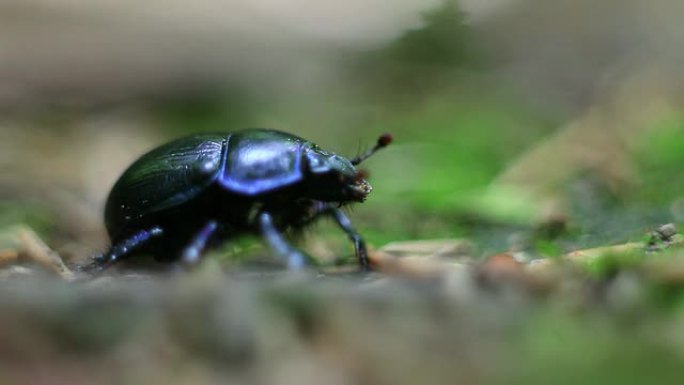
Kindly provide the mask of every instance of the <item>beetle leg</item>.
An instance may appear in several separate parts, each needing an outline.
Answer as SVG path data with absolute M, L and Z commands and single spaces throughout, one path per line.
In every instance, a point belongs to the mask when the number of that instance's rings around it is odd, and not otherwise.
M 132 236 L 114 245 L 104 254 L 95 256 L 92 263 L 82 268 L 82 270 L 92 272 L 100 272 L 104 270 L 125 257 L 133 251 L 151 239 L 163 235 L 163 230 L 159 227 L 156 226 L 148 230 L 142 230 L 136 233 Z
M 310 217 L 306 223 L 309 223 L 314 221 L 322 215 L 328 215 L 332 217 L 340 228 L 346 233 L 349 238 L 354 244 L 355 250 L 355 255 L 357 256 L 362 271 L 366 271 L 370 270 L 370 265 L 365 242 L 359 233 L 356 231 L 348 217 L 338 208 L 329 203 L 319 202 L 315 202 L 315 213 Z
M 273 222 L 273 218 L 271 214 L 267 212 L 260 213 L 258 218 L 261 231 L 272 249 L 278 254 L 286 259 L 287 266 L 289 269 L 296 270 L 302 269 L 305 265 L 306 257 L 302 252 L 291 245 L 283 236 L 275 226 Z
M 354 244 L 355 249 L 355 253 L 359 261 L 360 266 L 363 271 L 371 270 L 365 242 L 361 236 L 352 225 L 348 217 L 340 209 L 329 206 L 325 211 L 325 212 L 330 214 L 338 225 L 347 235 Z
M 205 226 L 194 236 L 192 240 L 184 250 L 181 255 L 181 263 L 187 267 L 191 267 L 197 264 L 200 260 L 202 253 L 206 247 L 208 241 L 216 232 L 218 228 L 218 221 L 211 220 L 205 224 Z

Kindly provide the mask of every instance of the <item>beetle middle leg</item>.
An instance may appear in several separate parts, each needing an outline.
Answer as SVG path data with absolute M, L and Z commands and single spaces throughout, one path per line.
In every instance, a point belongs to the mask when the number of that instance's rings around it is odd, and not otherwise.
M 200 230 L 199 232 L 194 235 L 190 243 L 186 246 L 181 255 L 181 263 L 186 267 L 191 267 L 195 265 L 200 261 L 202 253 L 206 248 L 207 244 L 210 239 L 216 232 L 219 226 L 217 221 L 211 220 L 206 223 Z
M 289 269 L 296 270 L 302 269 L 306 264 L 307 258 L 304 253 L 293 246 L 284 238 L 273 222 L 273 216 L 267 212 L 261 212 L 258 217 L 259 225 L 262 233 L 273 250 L 278 254 L 286 259 L 287 266 Z
M 161 227 L 156 226 L 149 229 L 138 231 L 128 238 L 113 245 L 111 247 L 105 254 L 95 256 L 92 263 L 81 268 L 81 270 L 91 272 L 97 273 L 102 271 L 124 258 L 143 245 L 152 239 L 163 235 L 163 231 Z

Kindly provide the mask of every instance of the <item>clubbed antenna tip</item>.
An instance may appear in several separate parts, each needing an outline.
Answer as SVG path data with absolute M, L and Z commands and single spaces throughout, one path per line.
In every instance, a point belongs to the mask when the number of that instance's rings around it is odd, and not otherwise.
M 393 136 L 389 133 L 385 133 L 379 137 L 375 146 L 371 149 L 365 153 L 358 156 L 351 160 L 352 165 L 357 165 L 372 155 L 378 150 L 385 147 L 390 144 L 393 140 Z
M 376 147 L 381 148 L 386 146 L 390 144 L 393 140 L 393 136 L 389 133 L 384 133 L 386 134 L 381 135 L 378 139 Z

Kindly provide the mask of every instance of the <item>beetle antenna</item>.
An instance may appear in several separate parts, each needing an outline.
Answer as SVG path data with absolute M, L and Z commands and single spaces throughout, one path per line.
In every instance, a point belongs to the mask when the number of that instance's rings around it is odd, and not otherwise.
M 378 150 L 385 147 L 391 143 L 393 139 L 392 134 L 386 133 L 379 137 L 376 144 L 373 148 L 369 150 L 364 153 L 357 156 L 351 160 L 352 165 L 356 166 L 363 161 L 374 154 Z
M 366 150 L 362 150 L 362 148 L 363 144 L 361 140 L 359 140 L 357 146 L 357 148 L 355 158 L 362 154 Z

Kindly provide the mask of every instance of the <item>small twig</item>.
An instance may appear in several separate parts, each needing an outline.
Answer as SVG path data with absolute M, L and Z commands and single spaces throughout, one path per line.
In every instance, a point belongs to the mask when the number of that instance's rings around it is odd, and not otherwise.
M 2 249 L 4 250 L 0 250 L 0 267 L 3 267 L 8 265 L 12 265 L 17 263 L 19 259 L 19 255 L 17 251 L 12 249 Z
M 378 250 L 369 253 L 369 258 L 372 266 L 379 271 L 386 274 L 419 279 L 434 278 L 442 277 L 446 273 L 454 269 L 471 268 L 466 264 L 454 262 L 449 262 L 427 257 L 397 257 L 383 251 Z
M 643 243 L 637 242 L 623 244 L 599 247 L 574 251 L 564 255 L 563 258 L 574 262 L 584 262 L 607 255 L 616 254 L 624 254 L 634 252 L 644 252 L 646 245 Z
M 54 251 L 49 248 L 38 236 L 34 231 L 27 228 L 21 228 L 18 233 L 18 237 L 21 247 L 18 253 L 19 259 L 23 259 L 34 262 L 49 271 L 55 273 L 65 280 L 70 281 L 75 278 L 74 274 L 63 262 L 60 256 Z

